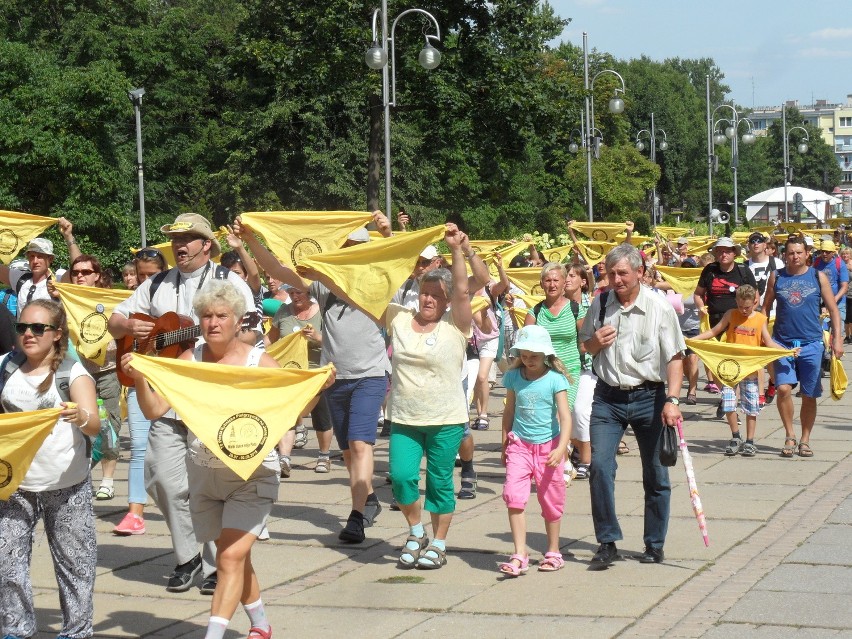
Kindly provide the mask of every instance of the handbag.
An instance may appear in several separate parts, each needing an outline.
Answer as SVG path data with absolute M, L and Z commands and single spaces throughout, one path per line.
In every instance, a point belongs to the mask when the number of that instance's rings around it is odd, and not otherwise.
M 675 466 L 677 462 L 678 450 L 678 444 L 676 430 L 674 427 L 670 427 L 664 424 L 660 436 L 659 459 L 661 465 L 669 467 Z

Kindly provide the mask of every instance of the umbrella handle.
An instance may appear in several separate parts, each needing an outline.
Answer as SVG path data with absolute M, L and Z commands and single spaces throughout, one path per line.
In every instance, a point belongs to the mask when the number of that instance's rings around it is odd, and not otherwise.
M 681 447 L 685 446 L 686 444 L 683 432 L 682 423 L 682 418 L 677 420 L 676 426 Z

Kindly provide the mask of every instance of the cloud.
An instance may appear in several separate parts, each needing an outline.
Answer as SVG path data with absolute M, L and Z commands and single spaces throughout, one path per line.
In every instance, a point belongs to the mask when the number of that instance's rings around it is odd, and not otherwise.
M 852 50 L 842 50 L 823 47 L 811 47 L 813 48 L 802 49 L 799 51 L 799 55 L 806 58 L 832 58 L 836 59 L 845 58 L 852 58 Z
M 810 37 L 825 39 L 845 39 L 852 38 L 852 28 L 826 28 L 812 33 Z

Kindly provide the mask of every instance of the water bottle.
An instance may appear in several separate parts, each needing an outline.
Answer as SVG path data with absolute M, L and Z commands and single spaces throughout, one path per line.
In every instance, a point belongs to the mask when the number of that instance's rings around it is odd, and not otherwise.
M 100 436 L 102 440 L 102 449 L 107 450 L 111 450 L 117 448 L 118 444 L 117 437 L 111 425 L 108 412 L 102 399 L 97 400 L 99 420 L 100 418 Z

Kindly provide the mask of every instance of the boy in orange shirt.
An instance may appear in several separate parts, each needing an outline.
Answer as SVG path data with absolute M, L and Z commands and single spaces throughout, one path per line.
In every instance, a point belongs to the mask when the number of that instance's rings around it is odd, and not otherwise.
M 722 409 L 726 416 L 732 435 L 731 439 L 725 450 L 725 456 L 734 456 L 739 453 L 746 457 L 753 457 L 758 452 L 754 442 L 757 416 L 759 412 L 759 393 L 757 372 L 740 381 L 735 387 L 722 386 Z M 735 293 L 737 308 L 729 310 L 713 328 L 698 335 L 695 339 L 713 339 L 726 330 L 726 341 L 730 343 L 751 346 L 764 346 L 774 348 L 783 348 L 772 340 L 767 328 L 768 317 L 755 310 L 758 297 L 757 289 L 750 285 L 741 285 Z M 746 417 L 746 442 L 741 439 L 736 413 L 737 405 L 736 398 L 738 389 L 740 394 L 740 402 Z

